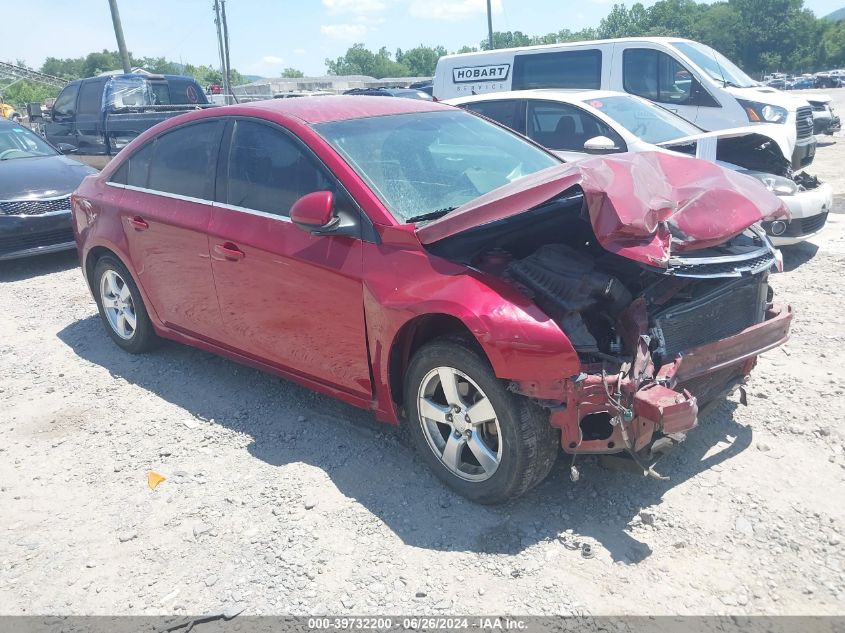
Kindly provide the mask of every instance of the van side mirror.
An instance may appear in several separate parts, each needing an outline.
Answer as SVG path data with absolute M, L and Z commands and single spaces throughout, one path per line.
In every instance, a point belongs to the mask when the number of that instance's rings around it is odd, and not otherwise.
M 333 193 L 329 191 L 317 191 L 305 195 L 298 199 L 290 209 L 290 219 L 296 226 L 305 231 L 318 235 L 331 230 L 340 223 L 339 217 L 334 215 L 334 200 Z
M 614 153 L 620 151 L 620 148 L 616 146 L 615 142 L 606 136 L 598 136 L 591 138 L 584 143 L 584 150 L 589 154 L 600 155 Z

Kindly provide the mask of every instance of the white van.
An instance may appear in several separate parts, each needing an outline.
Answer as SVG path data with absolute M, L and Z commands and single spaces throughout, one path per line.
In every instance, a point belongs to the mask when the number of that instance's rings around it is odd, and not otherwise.
M 812 109 L 805 100 L 759 84 L 748 76 L 728 59 L 710 47 L 693 41 L 677 38 L 644 37 L 569 43 L 486 51 L 441 57 L 437 65 L 434 81 L 434 97 L 440 100 L 482 93 L 539 88 L 574 88 L 622 91 L 641 96 L 657 103 L 708 131 L 739 127 L 754 123 L 776 123 L 782 131 L 775 139 L 785 156 L 792 157 L 793 169 L 798 170 L 812 163 L 815 152 Z

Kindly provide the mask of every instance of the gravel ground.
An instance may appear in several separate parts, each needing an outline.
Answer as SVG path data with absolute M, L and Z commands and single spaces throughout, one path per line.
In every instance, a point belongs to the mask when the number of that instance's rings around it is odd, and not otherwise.
M 569 483 L 567 461 L 561 458 L 551 478 L 523 499 L 504 507 L 478 507 L 447 491 L 388 427 L 375 423 L 370 415 L 262 373 L 178 344 L 167 344 L 151 355 L 134 357 L 121 352 L 104 333 L 72 253 L 0 264 L 0 614 L 159 614 L 211 612 L 236 602 L 246 606 L 245 614 L 377 613 L 620 614 L 842 614 L 845 577 L 842 537 L 845 506 L 845 440 L 839 416 L 845 408 L 845 377 L 840 348 L 845 337 L 842 279 L 845 272 L 845 196 L 840 192 L 827 229 L 817 240 L 785 251 L 787 272 L 771 280 L 780 299 L 789 301 L 797 312 L 790 343 L 763 356 L 749 386 L 749 407 L 725 401 L 658 468 L 672 479 L 662 482 L 602 468 L 595 460 L 583 459 L 581 482 Z M 824 140 L 811 170 L 845 193 L 845 138 Z M 168 477 L 153 491 L 147 485 L 151 469 Z M 845 115 L 845 89 L 825 91 L 835 95 Z M 588 559 L 579 548 L 586 542 L 596 554 Z

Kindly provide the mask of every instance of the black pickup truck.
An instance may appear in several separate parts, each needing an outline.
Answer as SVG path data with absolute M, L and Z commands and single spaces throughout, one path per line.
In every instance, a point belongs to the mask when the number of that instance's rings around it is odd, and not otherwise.
M 167 75 L 121 74 L 87 78 L 68 83 L 57 98 L 50 112 L 46 115 L 42 128 L 47 139 L 56 146 L 62 143 L 63 151 L 85 156 L 112 156 L 139 134 L 163 120 L 194 109 L 212 107 L 198 83 L 191 77 Z

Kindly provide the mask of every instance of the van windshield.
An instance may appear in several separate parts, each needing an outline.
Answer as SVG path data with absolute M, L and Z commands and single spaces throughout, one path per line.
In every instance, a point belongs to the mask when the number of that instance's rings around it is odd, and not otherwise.
M 624 127 L 630 132 L 639 138 L 651 144 L 657 144 L 702 133 L 701 129 L 663 108 L 643 99 L 621 95 L 608 97 L 588 99 L 584 101 L 587 105 L 600 111 Z
M 687 56 L 691 60 L 715 80 L 724 82 L 730 86 L 742 88 L 752 87 L 758 84 L 722 54 L 710 47 L 696 42 L 672 42 L 671 45 Z

